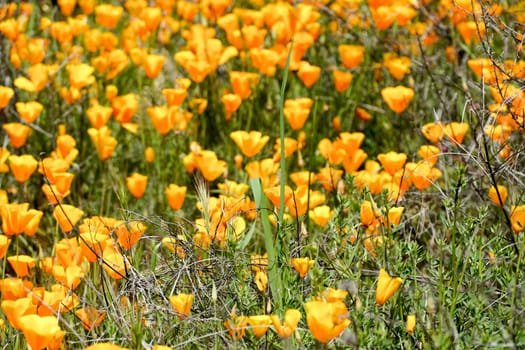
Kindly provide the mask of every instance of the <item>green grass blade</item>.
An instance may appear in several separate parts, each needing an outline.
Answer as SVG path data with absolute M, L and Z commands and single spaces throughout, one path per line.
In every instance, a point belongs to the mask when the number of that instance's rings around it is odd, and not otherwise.
M 266 198 L 263 191 L 261 182 L 259 178 L 250 180 L 250 185 L 253 192 L 257 210 L 259 211 L 263 229 L 265 246 L 268 256 L 268 275 L 269 283 L 275 309 L 280 310 L 282 307 L 282 286 L 281 277 L 279 273 L 279 267 L 277 259 L 277 254 L 278 250 L 274 238 L 271 225 L 268 218 L 268 207 Z

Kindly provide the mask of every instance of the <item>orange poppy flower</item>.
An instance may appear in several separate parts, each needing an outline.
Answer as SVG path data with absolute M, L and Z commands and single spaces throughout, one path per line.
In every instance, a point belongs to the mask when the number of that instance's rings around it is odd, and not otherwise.
M 93 84 L 95 81 L 95 77 L 92 75 L 94 71 L 93 67 L 87 64 L 74 64 L 70 63 L 65 67 L 68 73 L 70 86 L 71 88 L 80 89 Z
M 165 135 L 173 129 L 174 125 L 174 121 L 172 115 L 172 113 L 168 113 L 168 107 L 164 106 L 157 106 L 153 107 L 147 107 L 147 113 L 154 125 L 156 129 L 161 135 Z
M 308 272 L 310 268 L 314 266 L 316 260 L 312 260 L 308 257 L 304 257 L 302 258 L 292 258 L 291 260 L 291 264 L 294 269 L 299 273 L 300 277 L 300 278 L 304 278 Z
M 9 171 L 9 168 L 6 162 L 11 154 L 8 150 L 7 148 L 1 147 L 0 148 L 0 173 L 4 173 Z
M 511 221 L 512 229 L 516 232 L 523 232 L 525 229 L 525 205 L 521 205 L 519 206 L 512 206 L 511 209 Z
M 247 132 L 242 130 L 238 130 L 230 133 L 230 137 L 236 144 L 241 150 L 241 151 L 245 156 L 250 158 L 256 155 L 265 145 L 269 141 L 269 136 L 262 136 L 261 132 L 255 131 Z
M 325 301 L 310 301 L 305 304 L 307 323 L 310 330 L 314 338 L 320 342 L 325 344 L 338 336 L 349 326 L 351 322 L 348 318 L 348 310 L 344 302 L 340 301 L 329 302 Z
M 310 113 L 310 109 L 314 101 L 308 98 L 299 98 L 297 99 L 289 99 L 285 100 L 284 108 L 283 112 L 288 122 L 293 130 L 297 130 L 301 129 L 304 125 Z
M 297 217 L 301 216 L 307 213 L 308 209 L 312 209 L 325 202 L 325 195 L 318 191 L 308 191 L 308 186 L 302 185 L 297 188 L 294 192 L 294 198 L 288 202 L 288 209 L 292 216 Z
M 414 95 L 414 90 L 403 86 L 399 85 L 400 86 L 383 88 L 381 91 L 382 99 L 386 102 L 390 109 L 397 113 L 403 112 L 408 106 Z
M 235 71 L 231 71 L 229 74 L 230 80 L 234 94 L 238 95 L 243 100 L 247 98 L 251 95 L 252 91 L 252 87 L 257 83 L 258 79 L 258 75 L 254 73 L 246 72 Z
M 250 58 L 253 65 L 261 74 L 269 76 L 274 76 L 279 58 L 278 53 L 272 50 L 266 49 L 250 49 L 249 54 Z
M 86 114 L 93 128 L 99 129 L 105 125 L 106 125 L 112 115 L 113 109 L 110 107 L 103 106 L 96 103 L 87 109 Z
M 362 225 L 367 228 L 372 227 L 378 227 L 381 217 L 381 212 L 376 208 L 375 204 L 368 201 L 363 201 L 360 207 L 360 220 Z
M 92 13 L 93 13 L 95 6 L 95 1 L 97 0 L 78 0 L 78 4 L 85 15 L 89 15 Z
M 376 303 L 379 305 L 383 305 L 395 292 L 403 282 L 403 279 L 399 278 L 400 277 L 392 278 L 384 269 L 380 269 L 376 290 Z
M 115 231 L 120 246 L 127 250 L 129 250 L 137 244 L 138 240 L 142 237 L 145 232 L 147 228 L 145 225 L 137 221 L 133 221 L 128 224 L 124 224 L 124 222 L 118 222 Z
M 392 76 L 397 80 L 401 80 L 404 76 L 410 72 L 410 67 L 411 61 L 409 57 L 403 56 L 399 57 L 394 54 L 388 53 L 384 55 L 383 64 L 387 69 Z
M 351 73 L 337 70 L 336 70 L 332 72 L 333 76 L 334 82 L 335 87 L 338 92 L 343 92 L 347 90 L 351 83 L 353 77 Z
M 485 36 L 486 29 L 483 22 L 475 21 L 462 21 L 464 22 L 457 23 L 456 26 L 463 40 L 467 45 L 479 43 L 481 39 Z
M 53 211 L 54 216 L 61 228 L 66 234 L 71 231 L 84 214 L 82 210 L 75 207 L 71 205 L 64 204 L 56 206 Z
M 199 83 L 203 81 L 213 70 L 212 65 L 206 61 L 202 60 L 192 60 L 187 63 L 185 68 L 188 72 L 192 81 Z
M 388 224 L 392 226 L 393 225 L 398 225 L 401 219 L 402 215 L 404 211 L 404 207 L 394 207 L 389 209 L 387 216 L 388 220 Z
M 407 155 L 403 153 L 399 153 L 392 151 L 385 154 L 379 154 L 378 159 L 381 164 L 385 170 L 391 175 L 393 175 L 404 166 L 407 158 Z
M 11 171 L 13 175 L 19 183 L 23 183 L 28 180 L 37 168 L 38 163 L 33 156 L 29 155 L 15 156 L 17 155 L 12 155 L 8 157 L 9 165 Z
M 21 118 L 28 123 L 33 123 L 39 116 L 43 109 L 43 105 L 35 101 L 25 103 L 23 102 L 18 102 L 14 105 Z
M 153 162 L 155 158 L 155 154 L 154 149 L 150 146 L 149 146 L 145 148 L 144 152 L 144 156 L 147 163 L 151 163 Z
M 126 178 L 126 182 L 128 189 L 135 198 L 138 199 L 142 197 L 145 191 L 147 184 L 148 177 L 144 175 L 137 173 L 133 173 L 132 175 Z
M 109 4 L 102 4 L 95 7 L 96 21 L 100 25 L 109 29 L 114 29 L 117 25 L 120 19 L 123 14 L 123 8 L 120 6 L 116 6 Z
M 371 13 L 375 26 L 380 30 L 384 30 L 389 28 L 393 24 L 396 19 L 397 14 L 394 12 L 390 6 L 379 6 L 375 8 L 371 8 Z
M 435 146 L 431 145 L 422 145 L 419 149 L 417 153 L 418 153 L 418 155 L 422 157 L 424 161 L 428 162 L 433 165 L 435 165 L 441 152 L 439 148 Z
M 29 203 L 12 203 L 8 204 L 0 205 L 0 216 L 2 219 L 2 230 L 5 235 L 9 236 L 24 233 L 30 236 L 35 234 L 42 216 L 43 212 L 33 209 L 29 209 Z
M 64 286 L 73 290 L 77 288 L 80 283 L 82 278 L 84 277 L 85 271 L 84 267 L 81 267 L 77 265 L 70 265 L 66 267 L 59 265 L 53 265 L 51 268 L 51 273 L 56 280 Z
M 101 258 L 106 247 L 109 243 L 110 239 L 109 234 L 103 232 L 91 231 L 81 232 L 80 237 L 80 249 L 83 257 L 89 262 L 94 262 Z
M 26 255 L 18 255 L 14 256 L 8 256 L 7 260 L 15 272 L 18 278 L 22 278 L 30 275 L 30 270 L 35 267 L 36 262 L 34 258 Z
M 228 332 L 230 336 L 237 340 L 241 339 L 245 334 L 248 323 L 248 318 L 245 316 L 237 316 L 236 317 L 234 313 L 228 320 L 223 323 Z
M 249 316 L 248 319 L 248 323 L 255 336 L 258 338 L 262 337 L 267 331 L 270 325 L 272 324 L 271 317 L 267 315 L 259 315 L 255 316 Z
M 267 188 L 271 187 L 277 183 L 277 173 L 279 168 L 279 164 L 274 162 L 272 158 L 268 158 L 260 161 L 253 161 L 249 163 L 244 167 L 250 179 L 260 178 L 262 182 L 263 188 Z
M 309 210 L 309 218 L 320 227 L 325 227 L 333 216 L 333 212 L 330 207 L 326 205 L 322 205 L 314 208 L 315 209 Z
M 406 319 L 406 327 L 407 333 L 411 334 L 414 332 L 416 324 L 416 315 L 408 315 Z
M 351 69 L 359 65 L 364 59 L 364 46 L 352 45 L 339 45 L 338 48 L 340 57 L 343 64 L 346 68 Z
M 318 145 L 318 149 L 320 153 L 329 163 L 333 165 L 337 165 L 341 163 L 346 156 L 348 156 L 345 151 L 341 146 L 339 142 L 331 142 L 329 139 L 325 138 L 320 141 Z
M 112 102 L 113 114 L 114 118 L 120 123 L 129 123 L 138 109 L 139 105 L 138 96 L 135 94 L 126 94 L 126 95 L 115 97 Z
M 227 169 L 227 163 L 222 160 L 218 160 L 216 154 L 211 151 L 203 151 L 197 158 L 197 167 L 203 176 L 207 181 L 213 181 L 223 174 L 224 174 Z
M 272 323 L 276 332 L 280 338 L 287 338 L 291 336 L 295 330 L 301 318 L 301 314 L 299 310 L 295 309 L 288 309 L 285 314 L 284 321 L 282 324 L 278 316 L 274 315 L 271 316 Z
M 88 133 L 91 139 L 94 144 L 99 157 L 103 161 L 107 160 L 112 156 L 113 152 L 117 145 L 117 140 L 111 136 L 111 131 L 105 126 L 103 126 L 99 129 L 92 128 L 88 129 Z
M 343 174 L 342 170 L 329 167 L 325 167 L 320 169 L 316 177 L 318 181 L 322 184 L 325 190 L 329 191 L 333 191 L 338 185 Z
M 172 89 L 163 89 L 161 93 L 165 96 L 168 106 L 181 106 L 183 103 L 187 95 L 187 89 L 183 88 L 176 88 Z
M 432 122 L 434 123 L 428 123 L 422 126 L 422 132 L 425 138 L 429 141 L 435 144 L 439 143 L 444 135 L 444 128 L 442 124 L 437 122 Z
M 191 294 L 176 294 L 178 295 L 173 295 L 169 297 L 170 303 L 176 312 L 177 316 L 180 320 L 184 320 L 190 313 L 192 304 L 195 297 Z
M 226 94 L 221 97 L 221 100 L 224 106 L 226 111 L 226 115 L 225 117 L 227 121 L 230 121 L 232 117 L 232 114 L 237 111 L 237 110 L 240 106 L 242 99 L 239 95 L 235 94 Z
M 169 206 L 173 210 L 177 210 L 181 209 L 184 202 L 187 190 L 186 186 L 178 186 L 174 184 L 171 184 L 166 188 L 165 193 L 167 197 Z
M 104 261 L 103 265 L 104 269 L 113 279 L 118 280 L 122 279 L 126 275 L 129 268 L 129 262 L 124 258 L 122 254 L 113 249 L 106 247 L 103 252 L 102 256 Z
M 488 194 L 488 195 L 490 199 L 494 204 L 498 206 L 502 206 L 505 202 L 508 194 L 507 189 L 505 186 L 501 185 L 497 185 L 497 189 L 493 186 L 489 189 Z
M 17 149 L 25 145 L 28 137 L 31 132 L 31 128 L 27 126 L 20 123 L 4 123 L 3 128 L 7 134 L 13 147 Z
M 9 18 L 0 22 L 0 32 L 2 32 L 10 41 L 15 42 L 17 39 L 20 33 L 20 28 L 18 21 L 14 18 Z M 14 7 L 15 12 L 16 10 L 16 3 L 13 3 Z M 12 15 L 8 17 L 12 17 Z
M 424 190 L 437 180 L 441 175 L 441 171 L 436 168 L 432 168 L 432 164 L 425 161 L 421 162 L 418 162 L 415 168 L 410 170 L 410 176 L 411 180 L 415 187 L 419 190 Z
M 448 124 L 447 124 L 444 129 L 444 135 L 448 138 L 455 144 L 461 144 L 469 129 L 469 127 L 468 123 L 452 122 Z
M 157 6 L 153 7 L 147 7 L 140 13 L 140 17 L 145 23 L 148 32 L 152 32 L 156 30 L 158 27 L 162 19 L 162 11 L 158 4 Z
M 2 292 L 3 297 L 3 301 L 1 303 L 1 307 L 4 314 L 12 327 L 18 330 L 21 330 L 24 324 L 22 323 L 21 318 L 23 316 L 32 314 L 36 314 L 37 306 L 32 302 L 32 298 L 24 296 L 16 299 L 6 299 Z M 21 281 L 19 278 L 15 280 Z
M 270 201 L 276 208 L 280 208 L 280 186 L 273 186 L 275 187 L 266 188 L 265 187 L 264 192 L 267 197 Z M 287 205 L 289 200 L 292 198 L 293 194 L 293 190 L 287 185 L 285 186 L 284 197 L 284 204 Z
M 7 236 L 2 234 L 1 236 L 0 234 L 0 259 L 2 259 L 5 255 L 11 241 Z
M 61 330 L 58 324 L 58 319 L 54 316 L 42 316 L 31 314 L 33 315 L 27 315 L 20 317 L 21 327 L 27 342 L 32 350 L 41 350 L 46 348 L 51 349 L 58 349 L 66 332 Z
M 300 146 L 298 141 L 296 139 L 288 137 L 285 137 L 284 142 L 285 151 L 284 154 L 285 158 L 287 158 L 295 152 L 298 148 Z M 281 158 L 281 141 L 278 137 L 275 141 L 274 148 L 275 152 L 273 158 L 275 162 L 278 162 Z
M 158 76 L 160 73 L 164 64 L 165 58 L 165 56 L 161 55 L 149 54 L 151 55 L 147 55 L 144 59 L 144 70 L 148 78 L 152 79 Z
M 310 87 L 314 85 L 317 80 L 319 79 L 321 71 L 321 68 L 317 66 L 311 65 L 307 62 L 306 62 L 302 64 L 301 63 L 297 73 L 297 74 L 300 79 L 306 87 Z
M 56 174 L 61 174 L 66 173 L 70 165 L 65 159 L 46 157 L 42 161 L 38 163 L 38 170 L 49 182 L 53 184 L 57 181 L 55 177 Z
M 76 140 L 70 135 L 65 134 L 57 137 L 56 142 L 56 150 L 52 153 L 52 157 L 57 157 L 58 159 L 62 159 L 66 161 L 70 165 L 75 160 L 78 155 L 78 149 L 75 148 L 76 144 Z
M 82 323 L 82 326 L 87 330 L 85 331 L 90 331 L 97 327 L 101 324 L 105 317 L 107 313 L 101 312 L 94 307 L 83 307 L 75 311 L 75 315 L 79 318 Z

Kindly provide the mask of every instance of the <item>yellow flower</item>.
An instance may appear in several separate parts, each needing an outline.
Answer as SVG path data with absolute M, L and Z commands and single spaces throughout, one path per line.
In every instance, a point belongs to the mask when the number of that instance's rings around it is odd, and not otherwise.
M 501 185 L 497 185 L 497 189 L 493 186 L 489 189 L 488 194 L 488 195 L 490 199 L 495 205 L 500 206 L 504 204 L 506 200 L 508 194 L 507 189 L 505 186 Z M 499 192 L 499 197 L 498 195 Z
M 224 326 L 228 331 L 231 336 L 235 339 L 241 339 L 245 334 L 246 329 L 248 322 L 248 318 L 245 316 L 238 316 L 232 315 L 230 319 L 224 322 Z
M 303 258 L 293 258 L 291 259 L 291 263 L 294 268 L 299 274 L 301 278 L 305 277 L 309 269 L 314 266 L 315 262 L 315 260 L 311 260 L 308 256 Z
M 184 202 L 187 190 L 186 186 L 178 186 L 174 184 L 171 184 L 166 188 L 165 193 L 167 197 L 169 205 L 172 210 L 180 210 Z
M 416 315 L 408 315 L 406 321 L 406 326 L 407 332 L 411 334 L 414 332 L 416 324 Z
M 395 87 L 387 87 L 381 90 L 381 94 L 384 100 L 392 111 L 399 113 L 403 112 L 408 106 L 414 95 L 414 89 L 410 88 L 399 85 Z
M 259 291 L 263 292 L 266 290 L 268 282 L 268 277 L 265 271 L 257 271 L 255 277 L 255 284 L 256 284 Z
M 0 110 L 6 107 L 9 103 L 14 94 L 14 90 L 12 88 L 4 86 L 0 86 Z
M 248 132 L 241 130 L 230 133 L 230 137 L 236 144 L 241 150 L 241 151 L 245 156 L 250 158 L 256 155 L 265 145 L 269 141 L 269 136 L 262 136 L 261 132 L 255 131 Z
M 173 295 L 169 297 L 169 301 L 176 312 L 178 319 L 183 320 L 190 314 L 191 308 L 194 298 L 193 294 L 179 294 L 177 295 Z
M 308 211 L 308 215 L 313 222 L 322 227 L 325 227 L 328 223 L 332 217 L 333 213 L 332 209 L 330 209 L 330 207 L 326 205 L 323 205 L 316 207 L 313 209 Z
M 403 279 L 399 278 L 400 277 L 392 278 L 385 269 L 381 269 L 379 273 L 378 281 L 376 291 L 376 303 L 379 305 L 383 305 L 395 292 L 403 282 Z
M 341 60 L 343 64 L 346 68 L 351 69 L 359 65 L 363 61 L 364 57 L 364 46 L 350 45 L 339 45 L 338 49 Z
M 151 54 L 152 55 L 147 55 L 144 59 L 144 70 L 148 78 L 152 79 L 158 76 L 160 73 L 164 64 L 165 58 L 163 55 L 159 55 Z
M 345 304 L 341 301 L 330 302 L 324 301 L 313 301 L 305 303 L 307 322 L 308 326 L 314 338 L 322 343 L 327 343 L 331 340 L 340 335 L 351 322 L 348 318 L 348 311 Z
M 39 116 L 43 109 L 43 105 L 36 101 L 32 101 L 28 102 L 18 102 L 14 105 L 21 118 L 28 123 L 33 123 Z
M 118 143 L 116 139 L 111 136 L 111 132 L 106 126 L 102 126 L 98 129 L 92 128 L 88 129 L 88 133 L 92 140 L 95 146 L 97 152 L 100 159 L 104 161 L 110 158 L 112 154 Z
M 300 311 L 296 309 L 290 309 L 286 311 L 284 319 L 284 323 L 281 322 L 278 316 L 272 314 L 271 318 L 274 328 L 277 334 L 282 338 L 286 338 L 290 337 L 295 330 L 298 324 L 301 317 Z
M 17 255 L 15 256 L 9 256 L 7 259 L 9 263 L 15 272 L 18 278 L 22 278 L 30 275 L 30 270 L 35 267 L 35 258 L 25 255 Z
M 12 145 L 15 149 L 20 148 L 25 145 L 26 141 L 32 130 L 29 126 L 19 123 L 5 123 L 2 127 L 6 132 L 10 140 Z
M 66 332 L 61 330 L 58 324 L 58 319 L 54 316 L 25 315 L 20 318 L 21 327 L 27 342 L 32 350 L 41 350 L 45 348 L 54 349 L 58 349 Z
M 5 235 L 9 236 L 23 233 L 23 232 L 29 236 L 33 236 L 36 232 L 40 221 L 43 215 L 43 212 L 33 209 L 29 209 L 29 203 L 12 203 L 8 204 L 0 205 L 0 216 L 2 219 L 2 230 Z
M 19 183 L 23 183 L 29 179 L 36 169 L 38 165 L 38 163 L 33 156 L 29 155 L 25 155 L 19 156 L 13 155 L 8 157 L 9 162 L 9 166 L 13 175 Z
M 135 198 L 138 199 L 142 197 L 146 189 L 148 178 L 147 176 L 137 173 L 133 173 L 132 175 L 126 178 L 126 181 L 128 189 Z
M 257 338 L 259 338 L 263 336 L 267 331 L 269 327 L 272 323 L 271 317 L 267 315 L 258 315 L 256 316 L 249 316 L 248 318 L 248 322 L 250 326 L 250 328 L 253 332 Z
M 394 175 L 398 170 L 402 169 L 407 159 L 407 155 L 403 153 L 399 153 L 392 151 L 385 154 L 381 153 L 377 157 L 383 167 L 390 175 Z
M 452 122 L 451 123 L 446 125 L 444 131 L 444 135 L 448 137 L 452 142 L 456 144 L 460 144 L 462 143 L 465 136 L 469 129 L 469 127 L 468 123 Z
M 512 206 L 511 211 L 511 219 L 512 229 L 516 232 L 523 232 L 525 229 L 525 205 L 521 205 L 519 206 Z
M 80 220 L 84 213 L 83 211 L 71 205 L 64 204 L 55 207 L 53 214 L 55 218 L 59 224 L 62 230 L 67 233 L 71 231 L 78 221 Z

